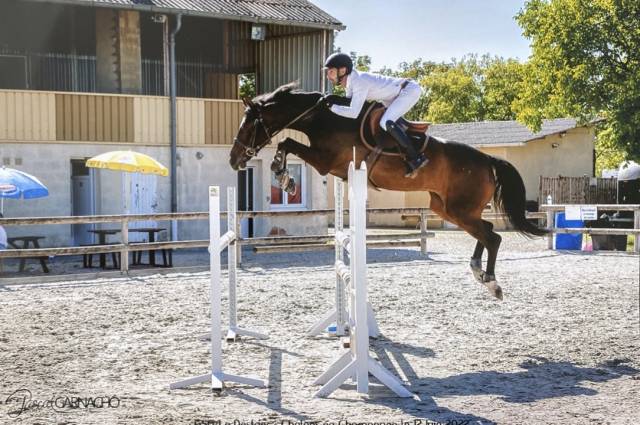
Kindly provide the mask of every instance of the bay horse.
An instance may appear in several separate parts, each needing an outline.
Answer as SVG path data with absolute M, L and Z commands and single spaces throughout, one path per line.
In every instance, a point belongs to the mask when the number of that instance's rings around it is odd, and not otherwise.
M 493 231 L 493 224 L 480 216 L 492 198 L 497 209 L 504 212 L 515 229 L 525 236 L 543 236 L 548 232 L 525 219 L 525 187 L 521 176 L 514 166 L 505 160 L 486 154 L 466 144 L 442 140 L 423 134 L 427 143 L 424 151 L 429 161 L 413 179 L 406 178 L 404 160 L 399 156 L 381 156 L 370 171 L 370 178 L 379 188 L 396 191 L 428 191 L 431 197 L 430 209 L 442 218 L 457 225 L 478 240 L 469 264 L 476 279 L 487 287 L 496 298 L 502 300 L 502 290 L 496 281 L 494 269 L 501 237 Z M 247 162 L 269 143 L 276 134 L 286 128 L 300 131 L 309 138 L 309 147 L 288 137 L 278 144 L 271 170 L 281 173 L 286 166 L 286 155 L 292 154 L 302 159 L 323 175 L 331 174 L 346 180 L 350 160 L 362 161 L 371 151 L 362 143 L 361 128 L 364 112 L 356 119 L 343 118 L 330 111 L 323 95 L 318 92 L 305 92 L 296 90 L 296 84 L 289 84 L 252 100 L 243 99 L 246 109 L 230 154 L 230 165 L 235 170 L 245 167 Z M 485 247 L 488 252 L 486 270 L 482 271 L 482 257 Z M 292 185 L 285 182 L 283 188 L 290 190 Z

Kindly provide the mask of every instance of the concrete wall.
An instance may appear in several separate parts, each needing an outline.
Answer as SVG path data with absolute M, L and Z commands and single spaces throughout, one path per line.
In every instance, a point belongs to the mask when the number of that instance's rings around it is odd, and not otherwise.
M 595 147 L 595 134 L 593 128 L 578 128 L 567 131 L 563 138 L 559 134 L 548 136 L 543 139 L 530 142 L 522 147 L 515 147 L 507 149 L 506 159 L 516 167 L 522 176 L 525 184 L 527 199 L 538 201 L 539 181 L 539 176 L 584 176 L 582 175 L 593 176 L 593 151 Z M 558 147 L 553 147 L 555 143 Z
M 0 156 L 8 167 L 16 168 L 36 176 L 49 188 L 50 197 L 30 200 L 4 200 L 5 217 L 69 216 L 72 212 L 71 176 L 71 159 L 83 159 L 108 151 L 132 148 L 155 158 L 168 167 L 170 160 L 168 147 L 112 144 L 60 143 L 1 143 Z M 237 174 L 228 166 L 229 147 L 223 146 L 205 145 L 189 147 L 178 147 L 178 208 L 180 212 L 208 211 L 207 186 L 218 185 L 222 188 L 222 209 L 226 210 L 226 187 L 237 185 Z M 122 173 L 110 170 L 95 170 L 96 200 L 96 214 L 119 214 L 123 213 Z M 273 219 L 255 220 L 255 236 L 264 236 L 275 226 L 281 227 L 289 234 L 318 234 L 327 232 L 327 221 L 325 217 L 302 217 L 285 220 Z M 256 210 L 270 210 L 270 163 L 276 150 L 265 149 L 250 165 L 256 166 L 255 188 Z M 71 226 L 55 225 L 7 227 L 8 236 L 39 235 L 47 236 L 42 246 L 68 246 L 71 242 Z M 310 167 L 306 167 L 307 179 L 307 196 L 306 209 L 326 208 L 326 180 Z M 179 236 L 181 240 L 206 239 L 208 233 L 206 221 L 179 221 Z M 170 212 L 170 181 L 168 177 L 158 177 L 157 184 L 158 212 Z M 100 226 L 107 228 L 117 227 L 116 223 L 106 223 Z M 159 223 L 160 227 L 169 227 L 169 223 Z

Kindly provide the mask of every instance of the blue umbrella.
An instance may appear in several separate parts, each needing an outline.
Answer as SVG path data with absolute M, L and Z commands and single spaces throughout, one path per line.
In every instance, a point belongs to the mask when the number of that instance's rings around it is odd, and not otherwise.
M 0 199 L 8 198 L 17 199 L 21 198 L 28 199 L 43 197 L 50 195 L 48 189 L 35 177 L 31 175 L 15 169 L 7 168 L 3 166 L 0 170 Z

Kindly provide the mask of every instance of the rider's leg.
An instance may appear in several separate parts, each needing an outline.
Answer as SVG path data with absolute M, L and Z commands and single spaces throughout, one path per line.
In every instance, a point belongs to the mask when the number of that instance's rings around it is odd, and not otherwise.
M 424 155 L 417 152 L 413 146 L 412 142 L 400 126 L 396 125 L 396 121 L 412 108 L 419 99 L 422 91 L 419 85 L 413 81 L 409 81 L 407 85 L 401 90 L 396 98 L 388 107 L 380 122 L 380 126 L 390 134 L 400 146 L 407 156 L 407 177 L 413 177 L 418 169 L 426 164 L 427 160 Z
M 397 142 L 405 153 L 407 158 L 406 159 L 407 169 L 405 175 L 407 177 L 413 177 L 413 176 L 417 170 L 426 164 L 427 160 L 423 153 L 418 153 L 409 137 L 398 124 L 390 120 L 386 124 L 386 130 Z

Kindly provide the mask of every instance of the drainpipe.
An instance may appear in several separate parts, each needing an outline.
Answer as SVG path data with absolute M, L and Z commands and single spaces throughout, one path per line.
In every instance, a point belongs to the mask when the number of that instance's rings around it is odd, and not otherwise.
M 174 29 L 170 34 L 169 46 L 170 52 L 170 132 L 171 154 L 170 170 L 171 196 L 171 212 L 174 213 L 178 211 L 177 194 L 177 154 L 176 105 L 176 92 L 177 87 L 176 76 L 177 70 L 175 52 L 175 37 L 181 28 L 181 13 L 176 16 L 176 25 Z M 171 233 L 173 242 L 178 239 L 177 224 L 177 220 L 173 220 Z

